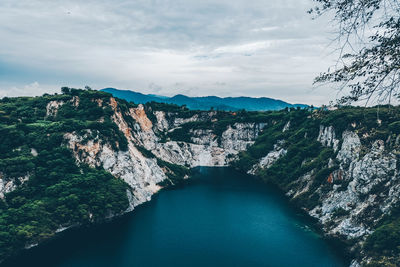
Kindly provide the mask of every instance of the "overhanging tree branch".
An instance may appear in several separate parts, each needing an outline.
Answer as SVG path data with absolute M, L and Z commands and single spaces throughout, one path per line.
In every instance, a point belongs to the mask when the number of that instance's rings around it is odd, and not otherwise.
M 351 89 L 337 103 L 346 104 L 361 100 L 369 101 L 376 98 L 378 103 L 389 102 L 394 98 L 400 96 L 400 78 L 399 74 L 400 60 L 400 0 L 314 0 L 318 5 L 309 11 L 315 18 L 328 13 L 333 13 L 334 20 L 338 25 L 337 40 L 340 44 L 340 59 L 333 69 L 319 75 L 315 80 L 314 84 L 327 83 L 337 83 L 342 91 L 346 88 Z M 362 49 L 354 49 L 353 43 Z M 345 54 L 347 50 L 353 51 Z

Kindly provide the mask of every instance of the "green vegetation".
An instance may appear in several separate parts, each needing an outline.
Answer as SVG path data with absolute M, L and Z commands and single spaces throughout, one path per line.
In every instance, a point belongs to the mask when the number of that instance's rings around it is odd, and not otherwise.
M 194 110 L 190 110 L 185 106 L 181 106 L 173 104 L 162 103 L 156 102 L 149 102 L 144 105 L 150 110 L 157 111 L 171 112 L 174 113 L 179 113 L 180 117 L 183 118 L 188 118 L 198 113 L 199 111 Z
M 395 219 L 397 220 L 385 223 L 377 229 L 374 233 L 370 235 L 366 242 L 365 247 L 369 250 L 376 252 L 388 254 L 393 252 L 399 254 L 400 252 L 400 218 Z
M 234 165 L 240 169 L 248 170 L 262 157 L 272 150 L 274 145 L 280 140 L 284 140 L 282 146 L 288 150 L 286 157 L 291 170 L 291 174 L 280 174 L 290 180 L 284 181 L 278 178 L 282 185 L 294 178 L 305 171 L 311 170 L 317 166 L 322 167 L 324 162 L 334 155 L 331 149 L 322 148 L 319 143 L 315 141 L 318 135 L 320 125 L 328 126 L 333 125 L 339 140 L 344 130 L 351 130 L 355 131 L 362 136 L 366 134 L 362 141 L 369 144 L 378 139 L 382 139 L 386 140 L 388 136 L 395 135 L 399 133 L 400 107 L 385 106 L 376 108 L 344 107 L 335 111 L 319 110 L 310 111 L 308 110 L 285 110 L 274 112 L 263 112 L 261 117 L 263 122 L 265 122 L 269 125 L 260 135 L 253 146 L 246 151 L 240 153 L 239 159 Z M 280 159 L 276 168 L 278 171 L 283 166 L 285 159 Z M 290 126 L 288 131 L 283 132 L 284 125 L 290 121 Z M 316 176 L 321 177 L 322 173 Z M 309 162 L 313 163 L 309 167 Z M 300 169 L 299 165 L 303 165 Z
M 394 267 L 396 264 L 400 264 L 400 207 L 397 206 L 388 214 L 380 221 L 379 226 L 367 239 L 364 245 L 365 250 L 380 259 L 375 263 L 380 263 L 380 266 L 390 266 L 389 263 L 392 263 Z M 395 260 L 397 257 L 397 262 L 392 260 L 391 256 L 395 255 Z M 374 266 L 373 264 L 368 266 Z
M 389 136 L 391 134 L 396 134 L 400 133 L 399 120 L 400 122 L 400 107 L 387 106 L 384 106 L 369 108 L 351 107 L 353 106 L 343 107 L 333 111 L 320 111 L 319 114 L 322 125 L 334 125 L 337 135 L 340 136 L 344 130 L 356 130 L 361 135 L 368 133 L 368 137 L 365 141 L 375 140 L 381 137 Z
M 164 161 L 160 159 L 157 159 L 157 163 L 161 168 L 165 168 L 167 170 L 166 174 L 168 178 L 168 180 L 163 181 L 159 186 L 176 185 L 182 183 L 184 178 L 189 176 L 191 173 L 190 169 L 186 167 L 174 164 Z
M 344 95 L 338 102 L 343 103 L 353 103 L 359 101 L 366 103 L 376 101 L 389 103 L 393 100 L 399 99 L 400 78 L 398 74 L 400 55 L 398 48 L 398 44 L 400 37 L 400 8 L 398 0 L 314 0 L 315 7 L 308 11 L 316 17 L 323 16 L 329 17 L 331 26 L 337 27 L 333 32 L 337 34 L 334 38 L 341 47 L 335 48 L 346 53 L 338 53 L 339 57 L 335 66 L 316 78 L 314 82 L 324 84 L 328 82 L 335 83 Z M 364 32 L 366 28 L 375 29 L 368 33 Z
M 249 170 L 251 166 L 273 149 L 274 145 L 280 141 L 284 141 L 281 145 L 288 150 L 289 158 L 295 154 L 303 151 L 305 155 L 302 158 L 299 154 L 298 160 L 303 160 L 307 158 L 307 154 L 319 145 L 314 142 L 318 134 L 319 129 L 319 125 L 318 121 L 306 118 L 311 115 L 311 112 L 307 110 L 285 110 L 277 112 L 269 112 L 264 114 L 264 120 L 268 125 L 256 140 L 255 144 L 246 151 L 240 153 L 239 161 L 235 162 L 235 166 L 241 169 Z M 287 131 L 283 131 L 284 127 L 290 120 L 290 126 Z M 311 146 L 308 149 L 307 146 Z
M 0 175 L 7 181 L 11 181 L 16 185 L 21 185 L 17 189 L 5 195 L 4 200 L 0 199 L 0 259 L 10 256 L 27 245 L 35 243 L 53 236 L 58 228 L 79 224 L 101 221 L 109 215 L 122 213 L 128 206 L 128 200 L 126 195 L 127 185 L 122 180 L 116 179 L 110 174 L 101 169 L 94 169 L 84 165 L 77 166 L 70 150 L 64 146 L 63 136 L 66 132 L 90 130 L 99 134 L 102 139 L 121 149 L 126 149 L 127 140 L 110 118 L 112 110 L 99 105 L 94 99 L 102 99 L 105 103 L 109 101 L 110 95 L 102 92 L 83 90 L 70 89 L 62 95 L 22 98 L 3 98 L 0 102 Z M 52 115 L 46 116 L 46 106 L 51 101 L 57 101 L 64 104 Z M 74 105 L 74 101 L 79 101 L 79 105 Z M 23 177 L 29 177 L 25 182 Z
M 334 217 L 338 217 L 347 216 L 350 212 L 342 208 L 339 208 L 335 210 L 333 214 Z

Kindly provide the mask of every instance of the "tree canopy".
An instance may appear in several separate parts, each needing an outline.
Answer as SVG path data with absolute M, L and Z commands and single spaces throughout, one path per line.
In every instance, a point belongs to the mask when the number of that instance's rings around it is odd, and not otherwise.
M 321 74 L 315 79 L 315 83 L 322 83 L 331 82 L 340 84 L 342 90 L 349 89 L 339 101 L 339 104 L 348 104 L 357 101 L 384 103 L 389 103 L 400 96 L 400 1 L 396 0 L 313 0 L 318 4 L 308 12 L 318 17 L 333 12 L 333 19 L 337 26 L 337 39 L 340 44 L 340 58 L 337 65 L 331 70 Z

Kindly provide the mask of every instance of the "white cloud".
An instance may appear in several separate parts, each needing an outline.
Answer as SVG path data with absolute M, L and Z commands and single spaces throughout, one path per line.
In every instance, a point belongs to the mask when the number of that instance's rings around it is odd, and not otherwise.
M 93 0 L 82 1 L 40 0 L 1 0 L 0 5 L 0 34 L 2 38 L 0 45 L 0 89 L 2 94 L 42 94 L 44 90 L 55 90 L 62 86 L 90 85 L 94 88 L 114 87 L 168 95 L 183 93 L 194 95 L 230 95 L 269 96 L 291 101 L 319 104 L 328 102 L 332 98 L 329 89 L 311 91 L 314 97 L 310 97 L 313 77 L 331 65 L 334 56 L 329 56 L 327 26 L 326 20 L 314 21 L 305 13 L 314 3 L 310 0 L 276 0 L 272 1 L 184 0 L 129 1 Z M 32 81 L 37 81 L 41 85 L 26 87 Z
M 60 92 L 59 88 L 55 88 L 54 86 L 47 86 L 49 85 L 43 86 L 38 83 L 38 82 L 34 82 L 29 84 L 21 86 L 15 87 L 17 86 L 4 85 L 0 84 L 0 98 L 6 97 L 25 96 L 35 96 L 40 95 L 46 93 L 51 93 Z
M 213 52 L 218 54 L 221 53 L 229 53 L 233 54 L 242 53 L 251 53 L 271 47 L 274 43 L 278 43 L 280 41 L 267 40 L 269 41 L 263 41 L 250 43 L 235 45 L 225 46 L 216 48 Z
M 262 32 L 275 31 L 281 29 L 277 26 L 270 26 L 268 27 L 256 28 L 251 30 L 251 31 L 256 32 Z

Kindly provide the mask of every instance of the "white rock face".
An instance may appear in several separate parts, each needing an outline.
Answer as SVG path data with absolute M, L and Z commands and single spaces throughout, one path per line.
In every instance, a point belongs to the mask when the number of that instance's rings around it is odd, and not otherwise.
M 63 104 L 64 106 L 64 101 L 56 101 L 54 100 L 49 102 L 46 107 L 46 117 L 52 116 L 56 116 L 59 109 Z
M 342 136 L 343 142 L 341 149 L 338 154 L 337 159 L 341 161 L 342 163 L 349 164 L 353 161 L 357 160 L 359 156 L 359 154 L 361 147 L 361 143 L 360 139 L 357 134 L 351 131 L 344 131 Z
M 38 155 L 38 153 L 36 149 L 35 148 L 31 148 L 31 154 L 35 157 L 39 156 Z
M 10 192 L 15 189 L 15 185 L 14 185 L 13 181 L 6 181 L 0 177 L 0 198 L 4 198 L 4 194 Z
M 114 98 L 110 98 L 110 104 L 114 111 L 112 118 L 120 130 L 126 136 L 128 143 L 128 151 L 114 150 L 109 143 L 105 143 L 98 138 L 90 138 L 94 134 L 88 130 L 86 134 L 82 136 L 78 136 L 75 132 L 65 134 L 64 138 L 68 143 L 68 145 L 72 150 L 77 161 L 82 162 L 94 167 L 101 166 L 116 177 L 124 180 L 131 188 L 127 193 L 130 204 L 128 211 L 132 210 L 136 206 L 146 201 L 150 200 L 152 195 L 157 192 L 160 188 L 157 184 L 168 178 L 165 172 L 157 163 L 157 159 L 145 158 L 134 145 L 139 142 L 136 137 L 140 137 L 142 141 L 152 142 L 154 135 L 151 129 L 152 124 L 145 114 L 143 107 L 139 105 L 138 108 L 129 110 L 129 115 L 137 122 L 135 131 L 129 127 L 122 114 L 118 109 L 118 105 Z
M 228 129 L 223 132 L 222 135 L 221 146 L 227 151 L 233 154 L 237 154 L 240 151 L 246 150 L 250 145 L 252 145 L 258 136 L 259 132 L 261 131 L 264 126 L 259 124 L 253 123 L 236 123 L 232 126 L 228 126 Z
M 133 142 L 146 148 L 159 158 L 171 163 L 190 167 L 203 166 L 227 166 L 233 160 L 235 155 L 252 145 L 265 124 L 245 123 L 237 123 L 228 127 L 222 134 L 220 140 L 210 129 L 199 129 L 189 131 L 191 143 L 176 141 L 168 141 L 164 143 L 160 142 L 160 138 L 152 130 L 144 131 L 136 127 L 132 134 L 134 138 Z M 169 129 L 170 125 L 166 118 L 167 115 L 161 111 L 154 112 L 157 119 L 156 129 L 163 132 L 172 131 L 176 128 Z M 173 118 L 173 123 L 172 127 L 179 127 L 184 123 L 198 121 L 202 119 L 199 115 L 195 115 L 189 118 Z M 214 112 L 209 112 L 202 116 L 212 116 Z
M 352 168 L 351 173 L 353 180 L 349 185 L 353 190 L 362 194 L 366 194 L 371 191 L 374 186 L 390 179 L 395 172 L 396 166 L 396 157 L 391 153 L 384 153 L 384 144 L 382 140 L 377 140 L 373 145 L 371 151 L 364 156 L 361 160 L 355 162 L 355 164 L 351 166 Z M 391 176 L 390 173 L 393 173 Z
M 162 131 L 170 129 L 169 128 L 169 124 L 165 117 L 165 112 L 161 111 L 155 111 L 154 114 L 156 116 L 157 122 L 157 126 L 158 130 Z
M 339 143 L 339 140 L 337 139 L 336 138 L 335 132 L 333 127 L 331 126 L 328 127 L 321 125 L 319 135 L 317 139 L 322 145 L 327 146 L 332 146 L 335 152 L 336 151 L 337 151 Z
M 347 188 L 341 192 L 337 186 L 327 193 L 321 205 L 313 209 L 310 214 L 318 219 L 325 224 L 334 219 L 336 226 L 332 229 L 330 229 L 330 233 L 343 235 L 350 239 L 358 237 L 362 237 L 372 232 L 365 220 L 359 218 L 371 216 L 371 209 L 379 209 L 383 212 L 398 201 L 399 194 L 397 187 L 391 188 L 382 207 L 378 207 L 377 196 L 373 193 L 374 186 L 389 186 L 392 179 L 396 177 L 396 157 L 390 152 L 385 152 L 384 146 L 384 142 L 380 140 L 375 141 L 368 153 L 361 158 L 359 156 L 361 145 L 360 138 L 353 132 L 347 131 L 343 133 L 343 143 L 340 151 L 338 152 L 337 159 L 340 163 L 341 172 L 343 173 L 342 179 L 349 181 Z M 334 212 L 339 209 L 347 210 L 349 214 L 343 218 L 333 218 Z
M 191 143 L 199 145 L 210 146 L 214 146 L 214 147 L 218 146 L 218 142 L 217 137 L 210 129 L 198 129 L 190 132 L 191 138 Z
M 25 175 L 26 176 L 10 179 L 9 179 L 6 177 L 1 173 L 0 174 L 0 198 L 3 199 L 5 194 L 11 192 L 17 188 L 17 186 L 15 182 L 17 180 L 19 180 L 19 184 L 23 184 L 25 182 L 29 179 L 29 174 Z
M 173 125 L 174 127 L 178 127 L 183 124 L 190 122 L 194 122 L 199 120 L 199 117 L 196 113 L 195 115 L 189 118 L 175 118 Z
M 128 195 L 131 202 L 131 207 L 134 207 L 146 201 L 150 200 L 152 195 L 161 188 L 156 185 L 167 178 L 164 172 L 157 164 L 155 159 L 145 158 L 135 147 L 131 142 L 128 145 L 128 151 L 114 151 L 109 144 L 103 144 L 100 140 L 96 141 L 90 140 L 86 144 L 82 144 L 87 135 L 79 136 L 75 133 L 68 133 L 63 137 L 68 141 L 69 147 L 73 150 L 75 158 L 80 162 L 88 164 L 93 167 L 97 167 L 101 166 L 115 176 L 124 180 L 131 188 L 131 192 L 132 196 Z
M 284 127 L 282 131 L 283 132 L 285 132 L 289 130 L 290 129 L 290 125 L 291 123 L 289 120 Z
M 277 142 L 279 143 L 274 145 L 274 150 L 273 150 L 266 155 L 265 157 L 261 158 L 260 162 L 259 163 L 254 165 L 248 172 L 250 174 L 255 175 L 257 170 L 261 168 L 268 168 L 272 166 L 276 161 L 285 155 L 286 155 L 287 152 L 288 151 L 282 148 L 281 147 L 281 142 Z
M 353 260 L 350 265 L 350 267 L 361 267 L 361 266 L 358 262 L 357 260 Z
M 165 143 L 160 143 L 152 152 L 158 157 L 168 162 L 176 164 L 181 165 L 192 167 L 201 166 L 226 166 L 230 162 L 229 155 L 223 148 L 217 146 L 201 145 L 190 143 L 172 141 Z
M 148 148 L 158 157 L 166 161 L 180 165 L 183 165 L 191 167 L 202 166 L 226 166 L 234 159 L 235 155 L 244 150 L 253 144 L 258 135 L 261 130 L 261 126 L 253 123 L 236 123 L 233 127 L 229 127 L 223 133 L 219 144 L 217 137 L 211 130 L 196 130 L 191 133 L 191 143 L 171 141 L 164 143 L 154 143 L 154 146 Z
M 67 103 L 63 101 L 61 101 L 53 100 L 48 103 L 46 107 L 46 117 L 52 116 L 56 116 L 60 107 Z M 71 103 L 74 107 L 78 107 L 80 102 L 80 100 L 78 96 L 73 96 L 71 100 L 67 102 Z

